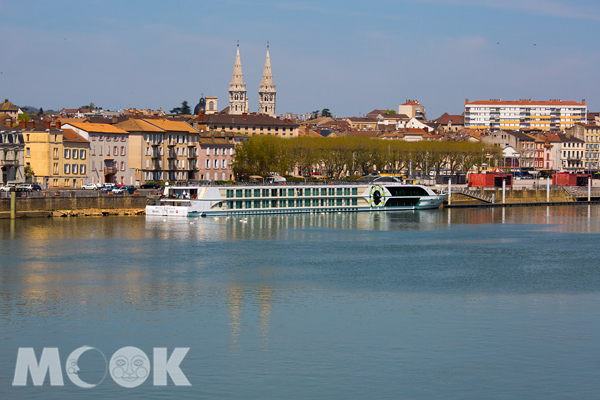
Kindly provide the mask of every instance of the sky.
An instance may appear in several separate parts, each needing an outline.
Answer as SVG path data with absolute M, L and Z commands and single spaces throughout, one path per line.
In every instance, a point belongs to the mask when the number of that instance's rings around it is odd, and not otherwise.
M 376 109 L 396 109 L 408 99 L 420 101 L 430 120 L 444 113 L 462 114 L 465 100 L 561 99 L 587 102 L 588 111 L 600 111 L 600 92 L 597 85 L 600 61 L 600 3 L 596 0 L 493 0 L 297 1 L 277 0 L 161 1 L 155 0 L 133 1 L 92 0 L 82 1 L 0 0 L 0 33 L 3 39 L 0 61 L 0 95 L 18 105 L 49 109 L 74 108 L 91 103 L 113 111 L 131 107 L 170 110 L 186 99 L 193 108 L 202 94 L 217 96 L 219 110 L 228 106 L 228 90 L 232 75 L 238 40 L 250 111 L 258 111 L 258 92 L 269 42 L 273 77 L 277 90 L 276 114 L 288 112 L 300 114 L 328 107 L 335 116 L 360 116 Z

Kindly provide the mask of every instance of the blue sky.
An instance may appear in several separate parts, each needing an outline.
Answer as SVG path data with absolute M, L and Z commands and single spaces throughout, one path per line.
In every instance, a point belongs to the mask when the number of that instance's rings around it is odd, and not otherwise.
M 219 108 L 227 107 L 227 93 L 239 39 L 243 71 L 248 93 L 250 111 L 257 111 L 258 93 L 268 40 L 277 95 L 277 113 L 289 112 L 302 113 L 326 107 L 339 116 L 358 116 L 379 107 L 395 109 L 407 99 L 416 99 L 425 106 L 428 118 L 436 118 L 444 112 L 462 113 L 465 99 L 539 99 L 587 100 L 589 111 L 600 111 L 600 93 L 597 88 L 600 60 L 600 1 L 506 0 L 318 1 L 243 1 L 239 0 L 201 1 L 33 1 L 1 1 L 0 31 L 4 37 L 0 62 L 0 97 L 7 97 L 16 104 L 58 109 L 76 107 L 91 102 L 110 110 L 129 107 L 171 109 L 187 99 L 193 107 L 201 94 L 218 96 Z

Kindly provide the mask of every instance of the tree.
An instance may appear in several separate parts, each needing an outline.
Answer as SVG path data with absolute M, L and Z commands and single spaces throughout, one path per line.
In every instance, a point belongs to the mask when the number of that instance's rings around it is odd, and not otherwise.
M 318 110 L 316 110 L 312 112 L 311 115 L 310 120 L 315 119 L 319 117 L 320 115 L 320 111 Z
M 190 115 L 191 114 L 191 110 L 189 105 L 187 101 L 185 100 L 184 100 L 181 105 L 180 110 L 180 114 L 186 115 Z
M 30 121 L 30 117 L 29 114 L 25 113 L 24 113 L 17 115 L 17 121 L 24 121 L 28 122 Z
M 27 165 L 24 169 L 26 180 L 27 182 L 31 182 L 33 175 L 35 174 L 31 166 Z
M 396 111 L 394 110 L 389 110 L 384 113 L 386 114 L 396 114 Z
M 332 117 L 332 115 L 330 111 L 330 109 L 326 108 L 324 108 L 321 112 L 321 116 L 326 117 Z
M 89 105 L 90 112 L 93 111 L 94 111 L 95 107 L 94 103 L 92 101 Z
M 185 115 L 190 115 L 191 113 L 191 109 L 187 101 L 186 100 L 182 101 L 182 102 L 180 107 L 176 107 L 170 110 L 170 113 L 174 114 Z
M 44 112 L 43 108 L 40 107 L 39 112 L 36 114 L 39 116 L 44 115 Z

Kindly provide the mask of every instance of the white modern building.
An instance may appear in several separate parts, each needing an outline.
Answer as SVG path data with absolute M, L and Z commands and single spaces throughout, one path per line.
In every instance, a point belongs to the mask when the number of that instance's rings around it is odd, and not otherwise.
M 585 99 L 581 102 L 556 100 L 544 101 L 521 100 L 515 101 L 504 101 L 496 99 L 470 102 L 467 98 L 465 102 L 465 129 L 488 129 L 493 131 L 502 129 L 525 130 L 548 130 L 555 131 L 567 129 L 578 123 L 584 123 L 587 119 L 587 109 Z

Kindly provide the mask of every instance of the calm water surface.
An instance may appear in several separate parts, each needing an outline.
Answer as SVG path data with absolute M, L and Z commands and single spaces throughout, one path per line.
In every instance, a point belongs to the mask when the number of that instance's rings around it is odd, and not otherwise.
M 598 399 L 600 395 L 600 210 L 597 205 L 479 210 L 447 210 L 377 214 L 326 214 L 247 217 L 247 223 L 237 218 L 165 220 L 136 217 L 0 220 L 0 399 L 163 398 L 339 399 L 486 399 Z M 151 356 L 153 347 L 190 347 L 181 367 L 193 387 L 152 386 L 152 376 L 137 388 L 125 389 L 108 377 L 94 389 L 83 389 L 72 384 L 64 370 L 64 387 L 38 386 L 12 387 L 18 348 L 33 347 L 38 357 L 44 347 L 59 347 L 63 367 L 70 352 L 84 345 L 94 346 L 108 358 L 121 347 L 135 346 Z M 98 353 L 88 352 L 79 359 L 82 379 L 98 383 L 106 368 Z

